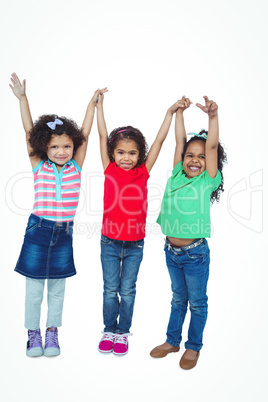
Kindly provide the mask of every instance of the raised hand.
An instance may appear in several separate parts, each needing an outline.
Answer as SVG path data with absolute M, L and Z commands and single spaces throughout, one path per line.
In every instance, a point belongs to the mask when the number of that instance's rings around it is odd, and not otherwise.
M 93 96 L 92 100 L 96 106 L 100 101 L 100 97 L 104 98 L 103 97 L 103 94 L 108 91 L 107 87 L 101 89 L 99 89 L 95 91 Z
M 103 94 L 108 91 L 107 87 L 104 88 L 99 90 L 98 95 L 96 106 L 102 107 L 103 103 L 104 96 Z
M 202 105 L 198 103 L 195 105 L 198 107 L 203 111 L 209 115 L 211 117 L 217 115 L 218 111 L 218 105 L 213 100 L 209 100 L 207 96 L 202 97 L 204 98 L 205 102 L 205 106 Z
M 188 108 L 189 108 L 192 103 L 188 97 L 187 99 L 184 95 L 181 99 L 176 102 L 173 106 L 177 105 L 175 112 L 181 113 Z
M 26 80 L 24 79 L 21 84 L 21 82 L 15 72 L 11 76 L 11 81 L 13 85 L 9 84 L 9 85 L 13 92 L 15 96 L 19 99 L 26 94 Z

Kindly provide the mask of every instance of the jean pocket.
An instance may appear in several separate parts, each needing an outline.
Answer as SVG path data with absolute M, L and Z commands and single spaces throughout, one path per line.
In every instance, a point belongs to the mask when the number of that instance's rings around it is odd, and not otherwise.
M 187 254 L 190 259 L 202 259 L 204 258 L 204 254 L 194 254 L 194 255 L 189 253 L 189 252 L 186 251 Z
M 144 239 L 140 240 L 135 242 L 135 246 L 139 249 L 143 249 L 144 245 Z
M 112 242 L 112 238 L 111 240 L 110 238 L 103 235 L 101 235 L 101 244 L 106 245 L 110 244 Z
M 186 250 L 186 252 L 189 258 L 192 259 L 203 259 L 207 254 L 207 249 L 202 244 L 201 246 L 188 250 Z
M 37 222 L 34 220 L 30 218 L 29 217 L 28 223 L 26 229 L 26 233 L 28 233 L 33 230 L 38 226 L 38 222 Z

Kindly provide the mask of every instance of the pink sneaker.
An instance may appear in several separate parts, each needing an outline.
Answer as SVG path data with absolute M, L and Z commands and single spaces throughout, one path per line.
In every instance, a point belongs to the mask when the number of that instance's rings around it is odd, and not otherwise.
M 104 332 L 104 334 L 99 343 L 98 350 L 103 353 L 109 353 L 113 351 L 114 342 L 116 334 L 109 332 Z
M 113 353 L 116 355 L 120 356 L 124 355 L 128 353 L 128 336 L 133 335 L 130 333 L 125 333 L 121 334 L 116 334 L 116 336 L 114 342 Z

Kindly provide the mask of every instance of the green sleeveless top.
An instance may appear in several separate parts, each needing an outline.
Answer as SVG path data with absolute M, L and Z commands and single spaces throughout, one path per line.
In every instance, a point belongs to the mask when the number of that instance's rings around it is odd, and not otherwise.
M 182 161 L 173 168 L 172 176 L 168 179 L 157 222 L 161 227 L 162 233 L 170 237 L 185 238 L 201 238 L 210 237 L 211 232 L 210 215 L 210 194 L 217 189 L 221 182 L 221 175 L 218 170 L 215 178 L 210 177 L 206 170 L 198 176 L 191 178 L 187 178 L 183 170 Z

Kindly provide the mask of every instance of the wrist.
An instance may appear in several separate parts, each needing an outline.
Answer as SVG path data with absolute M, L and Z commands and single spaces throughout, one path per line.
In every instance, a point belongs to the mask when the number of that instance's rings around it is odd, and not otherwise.
M 19 95 L 16 97 L 20 100 L 18 101 L 21 101 L 27 100 L 26 94 L 22 94 L 24 95 Z
M 218 118 L 218 111 L 217 113 L 213 115 L 209 115 L 209 119 L 210 121 L 215 120 Z
M 88 107 L 94 109 L 96 105 L 96 103 L 98 102 L 94 101 L 94 99 L 91 99 L 89 103 Z
M 180 109 L 176 111 L 176 119 L 181 120 L 183 120 L 183 111 Z
M 172 109 L 173 108 L 169 108 L 167 111 L 166 116 L 171 117 L 173 116 L 174 112 Z

